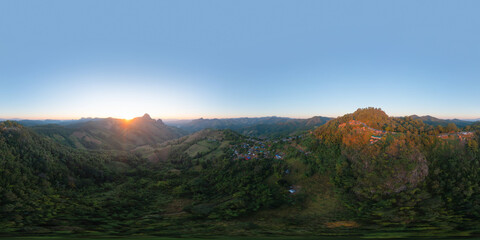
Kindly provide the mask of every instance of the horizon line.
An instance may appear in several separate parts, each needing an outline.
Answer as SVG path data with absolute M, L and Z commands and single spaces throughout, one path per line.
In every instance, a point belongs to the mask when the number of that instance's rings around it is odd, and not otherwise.
M 169 118 L 171 117 L 163 118 L 155 116 L 150 118 L 157 120 L 168 121 L 182 121 L 202 119 L 224 119 L 247 118 L 262 118 L 275 117 L 279 118 L 300 119 L 307 119 L 315 117 L 326 117 L 334 119 L 351 113 L 347 113 L 343 115 L 334 116 L 322 115 L 316 115 L 308 117 L 289 117 L 274 115 L 247 116 L 225 116 L 219 117 L 209 116 L 207 117 L 203 116 L 187 118 Z M 43 121 L 52 120 L 63 121 L 87 119 L 101 119 L 112 118 L 117 119 L 130 120 L 135 118 L 142 117 L 143 116 L 132 117 L 134 118 L 111 117 L 90 117 L 68 118 L 61 117 L 45 118 L 32 118 L 10 117 L 0 117 L 0 121 L 8 121 L 6 120 L 15 121 L 31 120 L 34 121 Z M 473 121 L 480 120 L 480 117 L 467 118 L 457 117 L 452 118 L 448 117 L 439 117 L 427 114 L 428 115 L 419 115 L 415 114 L 407 115 L 399 115 L 395 116 L 386 114 L 390 117 L 406 117 L 416 115 L 420 117 L 426 117 L 428 116 L 444 120 L 456 120 Z

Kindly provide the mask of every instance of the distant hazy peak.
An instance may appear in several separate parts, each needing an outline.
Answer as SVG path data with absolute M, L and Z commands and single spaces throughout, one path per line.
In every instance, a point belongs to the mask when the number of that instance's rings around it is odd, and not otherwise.
M 145 113 L 142 118 L 148 120 L 152 120 L 152 119 L 148 113 Z

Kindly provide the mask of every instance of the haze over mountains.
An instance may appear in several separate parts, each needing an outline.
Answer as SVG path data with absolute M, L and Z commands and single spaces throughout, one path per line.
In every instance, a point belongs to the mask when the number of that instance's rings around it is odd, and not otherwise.
M 437 125 L 446 126 L 450 123 L 452 123 L 456 124 L 457 127 L 464 127 L 471 124 L 475 121 L 479 121 L 474 119 L 467 121 L 468 120 L 452 119 L 441 119 L 430 116 L 421 116 L 413 115 L 409 117 L 411 117 L 414 119 L 418 119 L 423 121 L 424 123 L 437 126 Z
M 305 122 L 305 124 L 310 126 L 326 120 L 330 120 L 334 118 L 328 117 L 316 116 L 311 118 L 305 119 L 272 116 L 270 117 L 256 117 L 234 118 L 217 118 L 207 119 L 203 118 L 195 119 L 184 119 L 180 120 L 170 119 L 162 120 L 167 125 L 182 128 L 190 132 L 194 132 L 205 128 L 228 129 L 240 129 L 244 127 L 247 127 L 258 124 L 272 124 L 290 122 Z M 0 121 L 12 120 L 16 121 L 25 126 L 31 126 L 51 124 L 65 125 L 102 119 L 103 118 L 95 118 L 89 117 L 80 119 L 64 120 L 47 119 L 45 120 L 34 120 L 14 118 L 0 118 Z M 480 121 L 480 118 L 472 119 L 448 119 L 438 118 L 428 115 L 423 116 L 411 115 L 412 119 L 419 119 L 429 124 L 446 126 L 449 123 L 456 123 L 459 127 L 470 124 L 471 122 Z
M 33 130 L 54 140 L 76 148 L 97 149 L 105 149 L 128 150 L 143 145 L 152 145 L 183 136 L 186 133 L 180 129 L 166 125 L 160 120 L 154 120 L 147 113 L 143 117 L 139 117 L 129 120 L 109 118 L 83 119 L 77 121 L 73 121 L 64 122 L 60 125 L 53 124 L 32 126 Z
M 323 124 L 332 118 L 324 117 L 315 117 L 307 119 L 297 119 L 274 117 L 252 118 L 212 119 L 199 119 L 186 121 L 180 124 L 176 123 L 168 125 L 164 124 L 162 120 L 153 120 L 147 113 L 142 117 L 138 117 L 131 120 L 108 118 L 84 118 L 77 120 L 68 120 L 64 121 L 58 120 L 23 120 L 17 121 L 23 125 L 32 127 L 33 130 L 54 140 L 72 147 L 87 149 L 101 149 L 130 150 L 136 147 L 146 145 L 153 145 L 157 144 L 208 128 L 215 129 L 228 129 L 233 130 L 245 135 L 263 138 L 282 137 L 301 133 L 302 131 L 311 130 Z
M 232 118 L 224 118 L 184 120 L 168 120 L 164 122 L 160 120 L 154 120 L 146 113 L 143 117 L 138 117 L 128 121 L 123 119 L 105 118 L 84 118 L 76 120 L 18 120 L 19 123 L 25 126 L 30 126 L 39 133 L 47 136 L 70 146 L 82 148 L 95 149 L 130 149 L 147 144 L 152 145 L 183 136 L 205 129 L 228 129 L 233 130 L 243 135 L 262 138 L 279 138 L 297 135 L 304 131 L 312 130 L 328 122 L 331 118 L 318 116 L 306 119 L 300 119 L 280 117 Z M 474 121 L 454 119 L 441 119 L 430 116 L 424 116 L 410 115 L 412 119 L 421 121 L 428 125 L 445 127 L 452 123 L 461 128 L 471 125 Z

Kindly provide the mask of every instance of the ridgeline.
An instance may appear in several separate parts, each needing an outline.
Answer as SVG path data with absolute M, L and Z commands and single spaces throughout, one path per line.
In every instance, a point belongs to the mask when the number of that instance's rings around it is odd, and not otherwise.
M 256 236 L 277 235 L 314 235 L 373 236 L 379 232 L 405 236 L 476 236 L 480 234 L 480 158 L 478 142 L 480 125 L 476 123 L 457 127 L 454 123 L 430 124 L 417 117 L 390 117 L 378 108 L 366 108 L 329 121 L 321 119 L 311 125 L 276 119 L 262 134 L 245 134 L 259 126 L 242 126 L 241 131 L 224 127 L 220 129 L 199 129 L 188 135 L 185 130 L 166 125 L 160 120 L 153 120 L 148 115 L 127 122 L 116 119 L 96 119 L 63 125 L 54 124 L 29 127 L 10 121 L 0 122 L 0 234 L 4 236 L 39 234 L 54 235 L 69 234 L 195 236 L 238 235 Z M 274 134 L 276 128 L 284 133 Z

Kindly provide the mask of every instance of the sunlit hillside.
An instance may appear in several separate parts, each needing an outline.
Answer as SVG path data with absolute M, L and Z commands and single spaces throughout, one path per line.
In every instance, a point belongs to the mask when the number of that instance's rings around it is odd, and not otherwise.
M 146 116 L 129 120 L 102 119 L 65 127 L 48 125 L 31 127 L 25 127 L 15 122 L 7 121 L 0 124 L 3 174 L 1 178 L 1 233 L 11 235 L 25 233 L 34 234 L 87 233 L 184 235 L 253 235 L 258 236 L 276 234 L 313 235 L 368 235 L 381 231 L 416 236 L 477 235 L 477 205 L 480 196 L 478 166 L 480 159 L 478 141 L 480 129 L 475 123 L 461 129 L 450 125 L 446 128 L 425 124 L 420 119 L 390 117 L 380 109 L 365 108 L 332 120 L 312 131 L 305 131 L 279 138 L 263 139 L 242 135 L 229 129 L 223 130 L 205 129 L 186 136 L 171 137 L 171 132 L 153 132 L 159 129 L 171 129 Z M 61 130 L 69 129 L 72 137 L 80 130 L 93 136 L 106 136 L 101 140 L 122 139 L 132 147 L 109 148 L 105 150 L 88 150 L 85 145 L 66 144 L 65 139 L 57 136 Z M 137 141 L 131 141 L 131 135 L 138 137 Z M 48 128 L 58 131 L 49 134 Z

